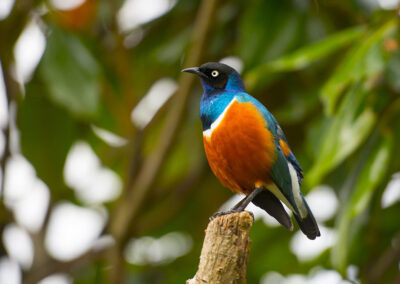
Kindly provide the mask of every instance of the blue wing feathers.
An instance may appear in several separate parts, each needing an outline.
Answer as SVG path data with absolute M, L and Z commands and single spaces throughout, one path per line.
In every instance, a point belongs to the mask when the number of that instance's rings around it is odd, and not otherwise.
M 270 174 L 271 178 L 294 209 L 296 214 L 300 215 L 299 209 L 296 204 L 292 190 L 292 183 L 287 161 L 282 151 L 278 147 L 277 154 L 277 158 L 272 166 Z
M 293 166 L 297 174 L 298 179 L 300 186 L 303 178 L 303 172 L 301 167 L 292 152 L 286 158 L 280 146 L 279 140 L 284 140 L 288 146 L 288 142 L 279 124 L 275 118 L 267 109 L 267 108 L 256 99 L 248 94 L 243 92 L 236 95 L 237 100 L 240 102 L 250 102 L 254 104 L 267 122 L 267 128 L 275 137 L 275 143 L 277 151 L 277 158 L 272 167 L 270 174 L 271 178 L 288 201 L 292 206 L 294 210 L 296 220 L 301 230 L 306 234 L 309 239 L 314 239 L 318 236 L 320 236 L 320 231 L 313 215 L 307 203 L 301 193 L 302 199 L 308 213 L 305 218 L 300 218 L 301 215 L 294 199 L 294 196 L 292 190 L 292 182 L 289 169 L 288 162 Z
M 285 141 L 289 145 L 287 140 L 279 124 L 273 115 L 269 112 L 265 106 L 256 99 L 250 95 L 246 93 L 239 93 L 236 97 L 239 102 L 250 102 L 254 104 L 261 113 L 268 124 L 267 128 L 273 134 L 276 139 L 275 143 L 277 148 L 280 149 L 279 140 L 281 139 Z M 286 159 L 288 161 L 292 164 L 297 173 L 298 178 L 301 185 L 303 177 L 303 173 L 302 169 L 300 165 L 296 159 L 293 153 L 290 153 Z

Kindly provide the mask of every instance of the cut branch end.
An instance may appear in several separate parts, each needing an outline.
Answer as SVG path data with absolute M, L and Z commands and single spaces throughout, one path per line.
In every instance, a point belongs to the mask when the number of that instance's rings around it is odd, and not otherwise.
M 246 283 L 246 274 L 248 258 L 250 247 L 250 229 L 253 223 L 253 217 L 250 212 L 245 211 L 237 213 L 234 213 L 217 217 L 208 224 L 201 254 L 198 270 L 194 278 L 187 280 L 186 284 L 209 283 Z

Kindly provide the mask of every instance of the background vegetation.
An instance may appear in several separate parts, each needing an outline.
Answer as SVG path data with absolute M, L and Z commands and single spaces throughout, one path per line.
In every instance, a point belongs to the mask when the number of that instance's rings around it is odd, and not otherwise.
M 346 279 L 359 283 L 399 283 L 400 237 L 399 175 L 400 113 L 400 73 L 399 22 L 394 1 L 301 1 L 295 0 L 235 1 L 193 0 L 189 1 L 87 0 L 72 9 L 59 7 L 57 1 L 16 0 L 1 17 L 0 24 L 0 53 L 6 103 L 0 114 L 2 121 L 1 150 L 2 188 L 0 215 L 2 241 L 1 245 L 0 280 L 31 283 L 55 274 L 47 283 L 164 283 L 182 283 L 195 274 L 207 220 L 232 194 L 221 186 L 209 169 L 203 150 L 201 125 L 198 115 L 201 86 L 196 79 L 179 70 L 209 61 L 226 60 L 243 66 L 242 74 L 249 92 L 263 102 L 278 119 L 305 173 L 303 192 L 310 192 L 309 199 L 322 227 L 322 237 L 313 243 L 260 217 L 251 231 L 252 245 L 248 268 L 248 283 L 340 283 Z M 36 36 L 36 45 L 25 39 L 27 31 Z

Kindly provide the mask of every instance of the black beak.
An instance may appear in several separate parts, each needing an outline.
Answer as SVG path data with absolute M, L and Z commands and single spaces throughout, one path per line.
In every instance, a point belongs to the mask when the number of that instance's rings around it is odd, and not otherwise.
M 204 73 L 200 71 L 200 68 L 198 67 L 194 67 L 190 68 L 187 68 L 182 70 L 182 72 L 192 73 L 197 75 L 201 77 L 206 77 Z

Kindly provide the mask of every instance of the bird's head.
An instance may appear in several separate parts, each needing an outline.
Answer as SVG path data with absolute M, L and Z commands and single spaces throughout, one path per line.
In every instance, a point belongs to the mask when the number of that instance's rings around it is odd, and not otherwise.
M 199 76 L 201 80 L 205 92 L 220 91 L 245 91 L 245 89 L 241 78 L 238 72 L 234 69 L 226 64 L 214 62 L 209 62 L 204 64 L 199 67 L 188 68 L 181 71 L 195 74 Z

